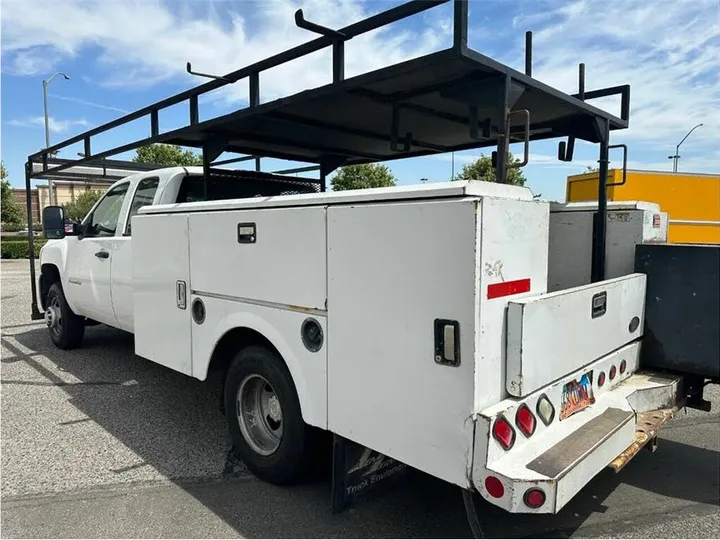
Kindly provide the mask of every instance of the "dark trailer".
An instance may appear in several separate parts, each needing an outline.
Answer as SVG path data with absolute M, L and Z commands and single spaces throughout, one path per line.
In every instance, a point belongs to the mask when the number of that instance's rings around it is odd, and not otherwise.
M 606 193 L 610 131 L 628 128 L 630 89 L 628 85 L 585 91 L 583 63 L 579 65 L 578 93 L 570 95 L 548 86 L 532 77 L 532 34 L 527 32 L 524 73 L 510 68 L 468 47 L 468 0 L 453 0 L 453 39 L 450 48 L 350 78 L 345 78 L 345 43 L 358 36 L 446 3 L 450 0 L 413 0 L 336 30 L 308 21 L 301 9 L 295 13 L 295 24 L 319 37 L 254 64 L 220 76 L 195 72 L 188 62 L 187 72 L 210 79 L 205 83 L 131 113 L 31 155 L 26 165 L 26 189 L 32 178 L 82 178 L 79 167 L 111 165 L 115 170 L 137 166 L 106 159 L 154 143 L 165 143 L 202 149 L 205 186 L 222 181 L 259 183 L 268 195 L 277 193 L 277 182 L 289 182 L 298 191 L 325 191 L 327 175 L 339 167 L 487 147 L 491 148 L 498 182 L 506 182 L 508 168 L 528 163 L 530 141 L 559 139 L 558 160 L 571 161 L 576 139 L 599 144 L 598 206 L 593 234 L 592 281 L 604 280 L 606 232 Z M 264 103 L 259 102 L 263 74 L 270 69 L 326 48 L 332 49 L 332 83 Z M 226 85 L 249 84 L 249 106 L 216 118 L 200 121 L 199 97 Z M 148 122 L 147 136 L 101 152 L 93 149 L 95 137 L 142 118 Z M 160 112 L 181 103 L 187 103 L 188 125 L 161 134 Z M 361 475 L 338 474 L 334 480 L 334 508 L 339 509 L 347 505 L 347 486 L 360 481 Z M 305 167 L 268 174 L 260 171 L 261 159 L 268 157 L 306 163 Z M 589 104 L 590 99 L 620 95 L 621 109 L 619 117 Z M 346 471 L 358 459 L 351 448 L 335 448 L 335 471 Z M 77 143 L 84 147 L 80 159 L 56 160 L 51 157 Z M 508 147 L 511 142 L 523 143 L 523 160 L 517 164 L 507 163 Z M 30 245 L 34 319 L 40 316 L 36 306 L 34 255 L 32 241 Z M 219 166 L 254 161 L 254 171 L 229 171 Z M 319 170 L 319 179 L 299 179 L 286 174 Z M 468 504 L 468 516 L 476 534 L 480 534 L 473 506 Z M 238 153 L 241 157 L 217 160 L 224 153 Z

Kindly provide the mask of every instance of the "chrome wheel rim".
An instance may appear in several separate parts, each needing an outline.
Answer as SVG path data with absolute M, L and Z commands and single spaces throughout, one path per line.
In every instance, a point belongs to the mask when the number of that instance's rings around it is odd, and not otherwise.
M 45 320 L 46 324 L 50 330 L 55 336 L 59 337 L 62 335 L 63 325 L 62 311 L 58 297 L 53 297 L 45 312 Z
M 236 398 L 236 412 L 240 429 L 244 439 L 256 453 L 265 456 L 270 455 L 276 451 L 280 444 L 283 431 L 283 425 L 282 410 L 279 399 L 273 388 L 266 379 L 259 375 L 253 374 L 245 377 L 240 384 Z

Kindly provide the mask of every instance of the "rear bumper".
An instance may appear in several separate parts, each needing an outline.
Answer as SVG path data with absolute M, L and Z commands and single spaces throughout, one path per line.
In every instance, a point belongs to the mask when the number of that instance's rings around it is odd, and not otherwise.
M 472 480 L 477 491 L 486 499 L 510 512 L 523 513 L 556 513 L 572 499 L 589 481 L 609 464 L 618 471 L 646 444 L 654 438 L 660 426 L 676 409 L 681 391 L 682 378 L 651 373 L 635 373 L 639 354 L 639 343 L 635 342 L 601 359 L 571 375 L 520 400 L 507 400 L 482 413 L 477 420 Z M 544 395 L 558 408 L 563 387 L 566 382 L 590 371 L 594 372 L 593 389 L 596 403 L 560 421 L 558 411 L 547 427 L 538 417 L 534 433 L 528 438 L 517 428 L 513 447 L 505 451 L 490 433 L 494 421 L 502 415 L 514 425 L 515 413 L 521 404 L 525 404 L 535 413 L 538 399 Z M 545 502 L 537 508 L 530 508 L 525 501 L 525 493 L 531 489 L 541 489 L 545 495 Z M 494 480 L 495 489 L 487 490 L 487 477 L 494 477 L 502 483 L 503 489 L 499 490 Z M 606 373 L 606 381 L 602 387 L 598 386 L 597 378 L 600 372 Z M 627 367 L 624 374 L 619 374 L 618 367 L 623 359 Z M 616 375 L 611 382 L 608 374 L 613 365 Z

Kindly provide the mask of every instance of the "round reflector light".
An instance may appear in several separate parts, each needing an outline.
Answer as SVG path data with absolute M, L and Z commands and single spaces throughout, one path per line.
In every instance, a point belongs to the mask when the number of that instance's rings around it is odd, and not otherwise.
M 610 380 L 613 380 L 615 378 L 616 374 L 616 368 L 613 364 L 610 369 L 609 372 L 609 376 Z
M 485 480 L 485 487 L 489 495 L 495 498 L 501 498 L 504 494 L 504 487 L 501 481 L 496 477 L 492 476 L 488 476 Z
M 598 377 L 598 386 L 601 387 L 604 385 L 606 378 L 605 373 L 601 371 Z
M 492 431 L 493 436 L 500 444 L 504 450 L 509 450 L 513 445 L 515 441 L 515 432 L 511 425 L 504 417 L 500 417 L 494 423 Z
M 620 368 L 619 369 L 621 374 L 625 373 L 627 367 L 626 360 L 623 359 L 620 364 Z
M 531 488 L 525 492 L 524 497 L 524 501 L 527 506 L 531 508 L 539 508 L 545 503 L 546 497 L 543 491 L 539 489 L 535 488 Z
M 523 404 L 517 410 L 515 421 L 516 425 L 526 437 L 530 437 L 534 433 L 536 425 L 536 419 L 527 405 Z
M 536 407 L 536 411 L 538 415 L 545 425 L 549 425 L 553 421 L 555 412 L 552 404 L 546 395 L 542 395 L 539 399 Z

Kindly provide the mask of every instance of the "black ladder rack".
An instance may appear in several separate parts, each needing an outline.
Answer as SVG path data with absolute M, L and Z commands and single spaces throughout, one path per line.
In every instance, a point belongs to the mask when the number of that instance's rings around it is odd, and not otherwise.
M 607 173 L 610 132 L 628 127 L 630 89 L 628 85 L 589 91 L 584 89 L 584 65 L 581 65 L 579 94 L 569 95 L 532 78 L 532 35 L 527 33 L 525 71 L 521 73 L 468 47 L 468 0 L 412 0 L 337 30 L 310 22 L 300 10 L 295 16 L 296 24 L 320 37 L 222 76 L 189 71 L 211 80 L 30 155 L 26 167 L 26 188 L 29 192 L 31 178 L 61 177 L 60 173 L 157 142 L 201 148 L 206 178 L 218 164 L 236 160 L 215 161 L 225 152 L 247 154 L 238 160 L 254 160 L 258 172 L 260 157 L 287 159 L 317 166 L 321 191 L 325 190 L 326 176 L 338 167 L 493 146 L 497 179 L 506 182 L 508 144 L 516 140 L 524 141 L 526 158 L 530 141 L 565 137 L 558 152 L 561 160 L 571 160 L 574 142 L 578 139 L 600 144 L 598 214 L 593 240 L 593 281 L 604 279 Z M 355 37 L 452 1 L 453 7 L 453 43 L 447 49 L 350 78 L 345 78 L 345 43 Z M 332 81 L 325 85 L 264 103 L 260 102 L 261 75 L 270 69 L 329 47 L 332 48 Z M 250 105 L 225 115 L 200 122 L 199 97 L 211 91 L 247 80 Z M 148 136 L 105 150 L 93 152 L 94 137 L 141 118 L 149 120 Z M 160 134 L 159 112 L 183 102 L 188 104 L 188 125 Z M 622 101 L 620 117 L 588 104 L 587 100 L 618 94 Z M 79 159 L 56 161 L 50 156 L 81 142 L 84 150 Z M 31 265 L 34 280 L 33 252 L 31 243 Z

